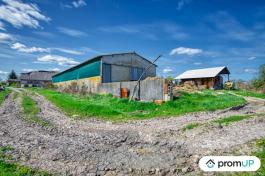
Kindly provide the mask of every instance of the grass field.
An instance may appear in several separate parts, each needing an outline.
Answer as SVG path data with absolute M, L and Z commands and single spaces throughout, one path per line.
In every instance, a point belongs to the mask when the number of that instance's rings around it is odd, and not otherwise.
M 236 116 L 231 116 L 215 120 L 213 121 L 216 123 L 227 125 L 234 122 L 240 121 L 246 119 L 248 119 L 254 116 L 248 115 L 238 115 Z
M 256 175 L 259 176 L 264 176 L 265 174 L 265 139 L 261 139 L 263 140 L 258 140 L 257 143 L 258 147 L 262 148 L 261 149 L 260 151 L 254 153 L 254 155 L 258 157 L 261 161 L 261 166 L 259 170 L 257 171 Z
M 50 125 L 48 124 L 50 123 L 43 121 L 40 117 L 39 119 L 38 114 L 40 110 L 36 104 L 36 103 L 33 99 L 26 95 L 25 94 L 22 98 L 22 105 L 25 118 L 25 119 L 38 124 L 44 126 Z
M 1 105 L 3 101 L 4 101 L 6 96 L 10 93 L 10 90 L 6 90 L 4 91 L 0 91 L 0 105 Z
M 7 152 L 14 149 L 11 147 L 7 147 L 0 147 L 0 176 L 49 176 L 50 174 L 46 172 L 42 171 L 39 171 L 32 169 L 31 168 L 22 166 L 14 162 L 12 162 L 12 156 L 6 154 L 6 152 Z
M 157 105 L 153 103 L 136 102 L 134 101 L 130 102 L 126 99 L 122 99 L 114 98 L 110 95 L 95 95 L 87 96 L 73 95 L 65 93 L 60 93 L 53 90 L 43 89 L 30 89 L 37 92 L 44 96 L 62 110 L 71 116 L 86 117 L 96 117 L 108 120 L 120 120 L 141 119 L 145 119 L 155 117 L 162 117 L 178 115 L 190 112 L 203 111 L 211 111 L 219 109 L 223 109 L 229 107 L 244 104 L 245 100 L 242 98 L 232 95 L 224 93 L 225 94 L 217 94 L 212 91 L 206 91 L 202 93 L 196 93 L 192 94 L 182 93 L 181 97 L 173 101 L 167 102 L 161 105 Z
M 265 94 L 264 93 L 260 93 L 248 91 L 242 90 L 237 90 L 233 91 L 233 92 L 239 95 L 246 96 L 254 97 L 259 98 L 265 99 Z

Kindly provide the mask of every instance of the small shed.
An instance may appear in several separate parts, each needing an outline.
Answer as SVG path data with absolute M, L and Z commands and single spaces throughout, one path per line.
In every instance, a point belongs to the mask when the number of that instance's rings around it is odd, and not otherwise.
M 224 79 L 223 75 L 227 75 L 227 79 L 229 82 L 229 78 L 230 72 L 227 67 L 223 66 L 221 67 L 208 68 L 192 70 L 188 70 L 181 74 L 176 77 L 175 79 L 180 81 L 180 85 L 181 84 L 187 81 L 192 81 L 194 82 L 196 86 L 201 87 L 199 86 L 204 87 L 210 89 L 219 89 L 223 88 L 223 79 Z

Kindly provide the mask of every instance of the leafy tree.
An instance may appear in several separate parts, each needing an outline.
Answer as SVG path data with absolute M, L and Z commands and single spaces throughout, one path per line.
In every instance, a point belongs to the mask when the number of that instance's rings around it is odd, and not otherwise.
M 261 81 L 261 83 L 262 81 L 264 85 L 265 83 L 265 64 L 264 64 L 260 66 L 259 73 L 259 78 Z
M 171 76 L 169 76 L 165 78 L 167 81 L 173 81 L 175 79 Z
M 257 89 L 261 88 L 263 85 L 262 81 L 259 79 L 255 79 L 251 81 L 252 86 Z
M 8 79 L 17 79 L 18 78 L 14 70 L 13 69 L 9 75 L 8 74 Z
M 265 89 L 265 64 L 264 64 L 260 66 L 258 76 L 256 79 L 252 80 L 251 85 L 252 83 L 252 86 L 256 89 Z

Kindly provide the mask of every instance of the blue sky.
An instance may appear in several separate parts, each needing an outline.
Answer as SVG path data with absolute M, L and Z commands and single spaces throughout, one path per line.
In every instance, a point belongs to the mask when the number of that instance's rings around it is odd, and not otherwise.
M 176 76 L 186 70 L 191 69 L 220 66 L 228 66 L 231 72 L 231 78 L 248 80 L 254 78 L 257 74 L 258 67 L 265 62 L 265 4 L 263 0 L 258 1 L 220 0 L 105 0 L 20 0 L 0 0 L 0 76 L 2 80 L 12 68 L 18 73 L 34 70 L 53 70 L 62 71 L 91 57 L 100 54 L 134 51 L 153 61 L 160 53 L 164 56 L 157 62 L 158 68 L 157 72 L 159 76 Z

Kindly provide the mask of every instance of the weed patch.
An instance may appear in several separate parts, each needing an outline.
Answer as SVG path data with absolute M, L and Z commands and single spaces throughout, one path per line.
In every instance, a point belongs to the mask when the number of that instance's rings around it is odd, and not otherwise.
M 261 166 L 259 170 L 257 171 L 256 175 L 260 176 L 265 175 L 265 139 L 260 139 L 262 140 L 257 140 L 257 146 L 260 147 L 261 150 L 257 152 L 254 153 L 254 155 L 258 157 L 261 161 Z
M 43 120 L 39 117 L 38 118 L 38 114 L 40 110 L 38 106 L 37 106 L 35 101 L 33 99 L 26 95 L 24 95 L 22 99 L 22 104 L 23 110 L 25 117 L 25 119 L 43 126 L 48 126 L 49 124 L 49 123 Z
M 3 176 L 50 176 L 50 174 L 48 172 L 40 171 L 35 170 L 28 167 L 25 167 L 18 164 L 12 161 L 12 156 L 8 155 L 7 152 L 13 150 L 13 148 L 8 146 L 4 146 L 6 147 L 0 147 L 0 175 Z
M 14 92 L 13 96 L 13 100 L 16 100 L 19 95 L 19 93 L 15 92 Z
M 237 91 L 232 91 L 235 93 L 242 96 L 246 96 L 260 98 L 265 99 L 265 94 L 264 93 L 260 93 L 248 91 L 242 90 L 235 90 Z
M 190 130 L 199 126 L 200 124 L 196 122 L 192 122 L 194 123 L 191 123 L 182 128 L 183 131 Z
M 222 124 L 227 125 L 231 123 L 247 119 L 254 117 L 251 115 L 239 115 L 237 116 L 231 116 L 215 120 L 214 121 L 214 122 L 222 125 L 224 125 Z
M 0 106 L 2 104 L 6 97 L 11 91 L 9 90 L 3 90 L 5 91 L 0 91 Z

